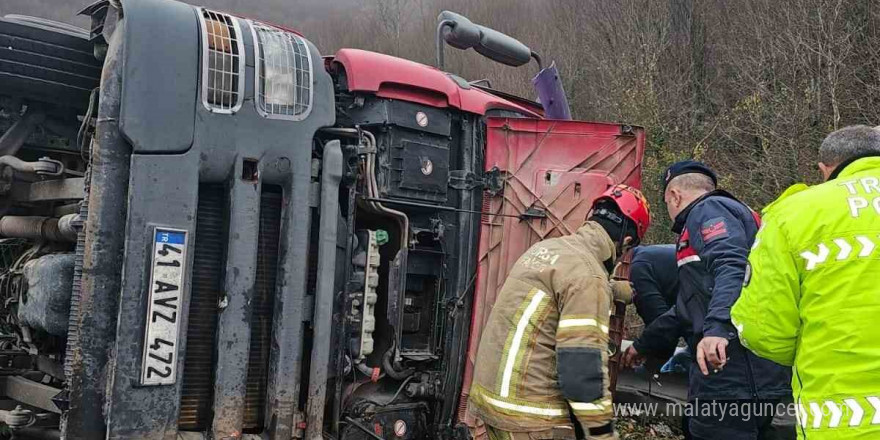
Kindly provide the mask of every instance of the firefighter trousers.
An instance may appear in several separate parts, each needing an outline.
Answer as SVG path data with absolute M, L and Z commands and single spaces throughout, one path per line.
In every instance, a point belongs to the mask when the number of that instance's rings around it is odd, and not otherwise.
M 489 440 L 575 440 L 576 438 L 574 429 L 569 426 L 559 427 L 543 431 L 523 432 L 512 432 L 502 430 L 486 425 Z
M 486 427 L 489 440 L 578 440 L 584 438 L 579 429 L 577 433 L 572 426 L 560 426 L 550 429 L 542 431 L 524 432 L 513 432 L 501 430 L 488 425 Z M 589 436 L 588 439 L 593 440 L 616 440 L 618 437 L 613 433 L 596 436 Z

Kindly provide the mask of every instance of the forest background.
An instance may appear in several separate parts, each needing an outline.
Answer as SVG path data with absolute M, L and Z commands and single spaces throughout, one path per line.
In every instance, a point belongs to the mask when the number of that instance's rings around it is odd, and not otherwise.
M 526 43 L 547 61 L 556 61 L 576 119 L 627 123 L 645 127 L 649 137 L 644 166 L 644 186 L 654 209 L 656 222 L 649 241 L 672 241 L 660 191 L 660 176 L 667 165 L 680 158 L 697 158 L 719 171 L 721 185 L 758 209 L 794 182 L 817 182 L 816 155 L 821 141 L 829 132 L 849 124 L 880 124 L 880 10 L 867 0 L 318 0 L 202 0 L 194 3 L 243 14 L 298 29 L 327 55 L 342 47 L 364 48 L 433 65 L 437 14 L 445 8 L 465 15 L 473 21 L 500 30 Z M 447 49 L 446 69 L 470 80 L 489 79 L 494 88 L 534 98 L 530 83 L 535 64 L 515 69 L 491 62 L 474 53 Z M 86 26 L 87 21 L 75 13 L 88 3 L 80 0 L 2 0 L 0 12 L 34 15 Z

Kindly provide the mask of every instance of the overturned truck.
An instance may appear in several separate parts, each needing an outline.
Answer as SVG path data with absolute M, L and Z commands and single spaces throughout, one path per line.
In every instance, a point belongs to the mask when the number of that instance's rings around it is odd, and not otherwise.
M 541 106 L 431 67 L 377 53 L 345 48 L 325 58 L 303 34 L 269 23 L 167 0 L 100 1 L 83 11 L 93 23 L 89 31 L 30 17 L 10 16 L 0 19 L 0 415 L 16 438 L 303 438 L 372 439 L 468 438 L 466 401 L 480 331 L 509 266 L 535 241 L 573 231 L 584 219 L 592 199 L 613 183 L 639 184 L 645 132 L 637 126 L 567 121 L 563 95 L 552 91 Z M 445 12 L 438 27 L 438 50 L 446 42 L 513 66 L 541 60 L 519 41 Z

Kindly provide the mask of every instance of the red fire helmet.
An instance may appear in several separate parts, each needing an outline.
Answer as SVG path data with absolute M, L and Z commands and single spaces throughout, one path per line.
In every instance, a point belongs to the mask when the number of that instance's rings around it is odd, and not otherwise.
M 636 224 L 639 240 L 643 239 L 651 223 L 650 207 L 648 202 L 640 190 L 627 185 L 619 184 L 610 188 L 593 202 L 593 209 L 602 200 L 610 200 L 615 203 L 624 215 Z

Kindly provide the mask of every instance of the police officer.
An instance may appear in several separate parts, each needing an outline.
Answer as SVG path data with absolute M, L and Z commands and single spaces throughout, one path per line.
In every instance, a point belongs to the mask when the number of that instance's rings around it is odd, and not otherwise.
M 673 229 L 679 236 L 676 255 L 680 282 L 679 296 L 674 307 L 654 321 L 626 353 L 625 364 L 631 364 L 634 357 L 654 353 L 674 345 L 679 335 L 679 326 L 684 324 L 689 335 L 688 344 L 699 368 L 692 367 L 689 374 L 690 432 L 694 439 L 749 440 L 771 438 L 773 413 L 766 410 L 790 393 L 790 373 L 785 367 L 758 357 L 743 348 L 738 341 L 736 330 L 730 320 L 730 309 L 740 293 L 745 275 L 747 256 L 759 226 L 758 217 L 744 204 L 728 193 L 716 189 L 717 180 L 713 171 L 698 161 L 686 161 L 674 164 L 666 171 L 664 198 L 674 225 Z M 707 360 L 714 362 L 714 368 L 707 369 Z
M 635 295 L 633 299 L 637 312 L 642 319 L 646 326 L 670 309 L 676 302 L 679 284 L 675 253 L 675 245 L 652 245 L 636 247 L 633 251 L 630 269 L 630 279 Z
M 475 364 L 474 382 L 470 394 L 470 405 L 486 424 L 490 439 L 574 439 L 576 434 L 572 419 L 593 439 L 616 439 L 612 424 L 612 408 L 607 369 L 610 314 L 614 287 L 608 280 L 615 261 L 625 249 L 638 244 L 651 222 L 647 202 L 638 190 L 618 184 L 595 201 L 588 221 L 572 235 L 545 240 L 536 244 L 523 254 L 513 267 L 497 298 L 482 336 Z
M 880 131 L 866 126 L 852 126 L 833 132 L 823 142 L 819 151 L 819 165 L 826 182 L 810 188 L 800 185 L 790 190 L 765 210 L 765 221 L 749 259 L 751 269 L 742 294 L 732 310 L 732 317 L 744 345 L 760 356 L 793 368 L 796 378 L 792 383 L 799 424 L 799 438 L 844 440 L 880 438 L 880 307 Z

